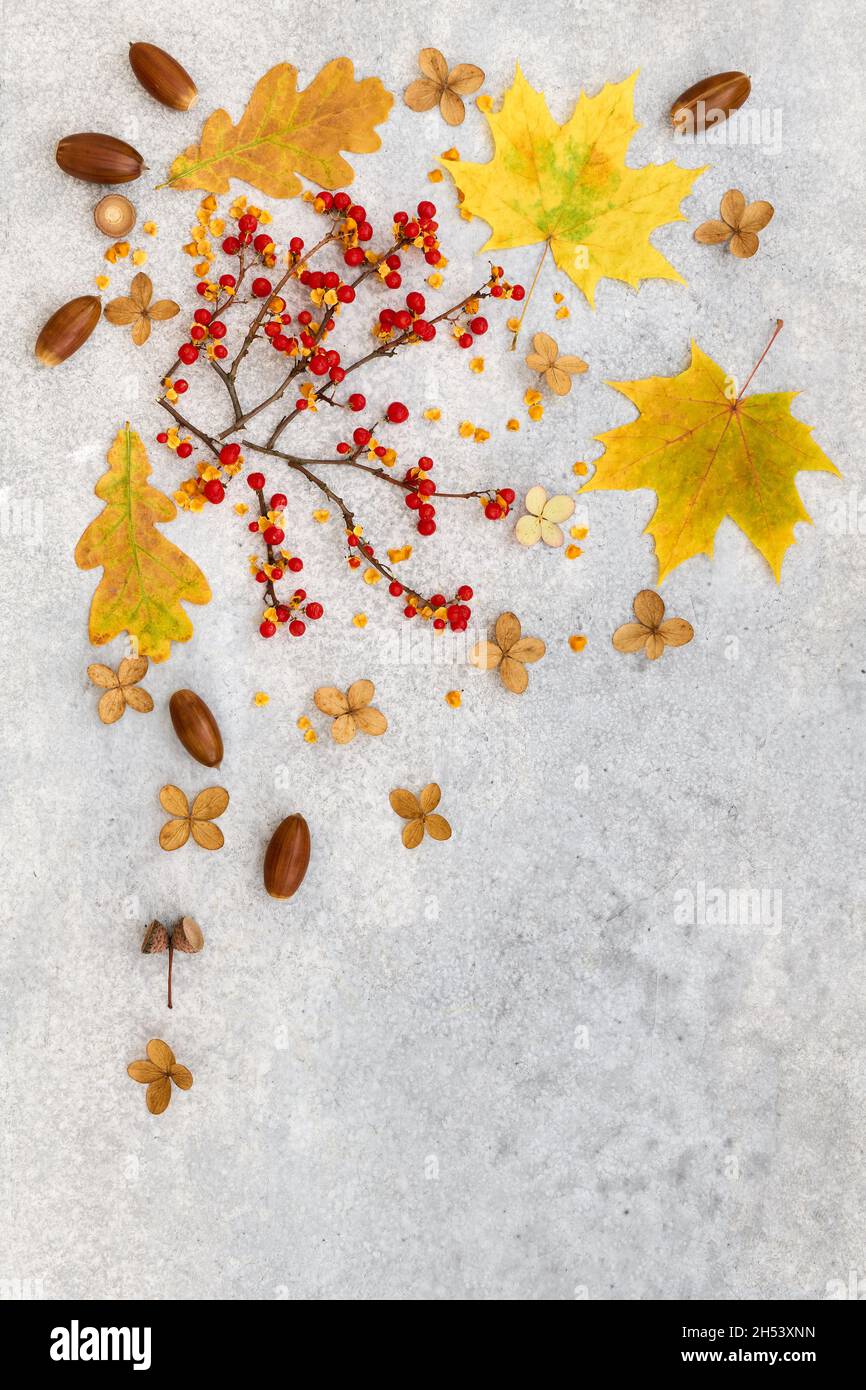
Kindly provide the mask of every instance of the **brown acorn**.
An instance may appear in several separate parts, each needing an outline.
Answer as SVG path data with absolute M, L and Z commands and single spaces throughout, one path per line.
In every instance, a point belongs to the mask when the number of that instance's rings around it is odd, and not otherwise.
M 171 942 L 173 949 L 186 954 L 198 953 L 203 948 L 204 942 L 203 932 L 196 922 L 191 917 L 184 917 L 175 926 L 172 933 Z
M 100 232 L 115 239 L 125 236 L 134 227 L 137 216 L 135 208 L 128 198 L 120 194 L 113 193 L 105 195 L 94 208 L 94 222 Z
M 675 129 L 685 134 L 703 134 L 705 130 L 721 123 L 743 105 L 750 94 L 751 86 L 749 77 L 744 72 L 730 71 L 704 78 L 687 89 L 670 107 L 670 117 Z
M 170 715 L 175 733 L 187 752 L 200 763 L 209 767 L 219 766 L 223 758 L 223 742 L 217 722 L 206 703 L 193 690 L 181 689 L 172 694 L 169 704 Z
M 37 339 L 35 351 L 38 360 L 44 365 L 53 367 L 64 361 L 79 349 L 91 334 L 101 316 L 101 302 L 97 296 L 87 295 L 71 300 L 52 315 L 43 327 Z
M 311 846 L 309 828 L 303 816 L 295 813 L 283 820 L 272 836 L 267 848 L 264 861 L 264 885 L 270 896 L 283 900 L 291 898 L 302 883 L 309 863 Z
M 154 954 L 161 953 L 167 950 L 169 945 L 169 937 L 165 927 L 159 920 L 155 920 L 147 927 L 140 951 L 145 954 Z
M 140 83 L 150 95 L 169 108 L 184 111 L 189 109 L 197 99 L 197 88 L 184 68 L 163 49 L 147 43 L 131 43 L 129 49 L 129 60 L 135 75 Z
M 99 184 L 113 184 L 126 183 L 138 178 L 145 167 L 142 157 L 132 146 L 112 136 L 93 132 L 85 132 L 64 137 L 58 144 L 55 157 L 60 168 L 70 175 L 83 181 Z

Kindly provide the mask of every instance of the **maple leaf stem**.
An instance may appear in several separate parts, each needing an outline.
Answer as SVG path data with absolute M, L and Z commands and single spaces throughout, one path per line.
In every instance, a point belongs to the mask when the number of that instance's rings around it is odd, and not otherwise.
M 765 348 L 740 391 L 737 397 L 737 402 L 739 402 L 745 394 L 746 390 L 769 352 L 773 344 L 784 326 L 784 320 L 778 319 L 774 330 Z
M 168 951 L 168 977 L 167 998 L 168 1008 L 172 1010 L 172 977 L 173 955 L 173 946 L 170 938 L 169 940 Z
M 514 331 L 511 344 L 510 351 L 515 351 L 525 315 L 537 284 L 541 270 L 549 250 L 550 244 L 549 240 L 544 243 L 544 249 L 540 258 L 531 284 L 523 305 L 517 327 Z

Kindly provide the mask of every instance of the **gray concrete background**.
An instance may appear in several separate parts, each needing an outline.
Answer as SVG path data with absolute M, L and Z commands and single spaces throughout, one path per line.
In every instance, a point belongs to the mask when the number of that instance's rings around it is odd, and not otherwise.
M 861 853 L 863 621 L 866 545 L 861 470 L 863 40 L 862 6 L 768 0 L 763 3 L 473 3 L 327 6 L 302 23 L 291 4 L 13 4 L 6 2 L 3 117 L 4 255 L 3 599 L 2 1066 L 2 1290 L 57 1297 L 456 1299 L 822 1298 L 864 1268 L 864 888 Z M 787 325 L 759 376 L 760 390 L 802 388 L 795 409 L 845 476 L 800 475 L 799 488 L 817 525 L 800 527 L 778 588 L 761 557 L 728 522 L 713 560 L 693 559 L 663 586 L 669 611 L 693 622 L 696 641 L 655 664 L 615 653 L 609 639 L 639 588 L 654 583 L 649 493 L 594 494 L 580 501 L 591 530 L 581 560 L 520 549 L 510 532 L 453 503 L 434 541 L 416 546 L 417 574 L 472 582 L 481 621 L 512 607 L 550 647 L 521 700 L 475 670 L 400 656 L 396 605 L 344 571 L 336 528 L 312 524 L 315 495 L 290 488 L 289 533 L 328 618 L 302 643 L 260 642 L 244 526 L 227 507 L 169 528 L 210 576 L 215 601 L 191 612 L 196 637 L 147 677 L 157 711 L 103 728 L 85 667 L 124 648 L 90 649 L 85 620 L 96 577 L 74 568 L 73 545 L 98 506 L 92 492 L 108 446 L 127 414 L 148 442 L 164 422 L 153 392 L 177 339 L 177 325 L 159 326 L 143 350 L 105 323 L 77 357 L 52 374 L 35 366 L 31 344 L 49 311 L 91 285 L 104 245 L 89 220 L 95 192 L 62 176 L 52 158 L 58 136 L 84 128 L 112 130 L 141 148 L 152 171 L 128 191 L 160 230 L 148 266 L 158 293 L 192 304 L 190 263 L 178 250 L 199 196 L 152 189 L 217 105 L 239 118 L 255 79 L 280 59 L 298 63 L 304 83 L 342 52 L 398 96 L 378 156 L 357 157 L 355 190 L 378 220 L 425 195 L 440 203 L 454 299 L 478 277 L 485 226 L 458 220 L 448 183 L 433 191 L 424 175 L 452 141 L 466 158 L 489 156 L 487 125 L 474 106 L 456 133 L 399 100 L 423 44 L 487 69 L 486 92 L 502 94 L 517 59 L 563 121 L 578 94 L 641 68 L 631 162 L 710 163 L 678 223 L 653 236 L 689 283 L 601 284 L 594 315 L 567 280 L 546 270 L 526 322 L 590 361 L 590 373 L 530 427 L 521 400 L 529 375 L 493 313 L 483 379 L 448 345 L 365 378 L 374 406 L 403 393 L 415 414 L 399 439 L 407 455 L 430 449 L 449 484 L 572 487 L 571 463 L 600 453 L 592 436 L 632 416 L 604 379 L 678 372 L 692 337 L 742 381 L 780 315 Z M 171 734 L 166 699 L 181 684 L 203 693 L 225 732 L 226 849 L 160 851 L 158 787 L 171 780 L 193 793 L 213 779 L 188 759 Z M 671 98 L 697 78 L 729 67 L 748 70 L 769 137 L 760 144 L 691 149 L 674 142 L 664 117 Z M 306 746 L 294 724 L 319 684 L 370 677 L 392 726 L 384 739 Z M 745 265 L 690 238 L 731 185 L 778 208 L 758 256 Z M 303 892 L 282 906 L 263 895 L 259 863 L 270 828 L 291 809 L 308 816 L 315 850 Z M 196 113 L 172 114 L 148 100 L 127 69 L 126 42 L 141 37 L 165 46 L 189 65 L 202 91 Z M 195 1086 L 154 1119 L 125 1069 L 156 1034 L 194 1071 Z M 177 963 L 175 1011 L 165 1010 L 163 963 L 137 954 L 145 921 L 192 913 L 207 933 L 203 956 Z M 454 840 L 405 852 L 387 792 L 439 780 Z M 774 907 L 765 926 L 684 925 L 676 908 L 701 886 L 761 890 Z M 396 501 L 345 482 L 380 549 L 413 538 Z M 271 205 L 284 238 L 313 224 L 299 204 Z M 536 251 L 503 255 L 509 275 L 529 281 Z M 172 461 L 153 444 L 154 482 L 172 491 Z M 456 438 L 464 417 L 492 430 L 484 447 Z M 564 291 L 572 318 L 554 321 L 553 291 Z M 117 268 L 108 297 L 125 292 L 130 271 Z M 580 657 L 565 645 L 572 631 L 590 637 Z M 459 712 L 443 703 L 450 687 L 465 691 Z M 419 418 L 434 403 L 444 410 L 439 427 Z M 336 425 L 315 426 L 328 448 Z

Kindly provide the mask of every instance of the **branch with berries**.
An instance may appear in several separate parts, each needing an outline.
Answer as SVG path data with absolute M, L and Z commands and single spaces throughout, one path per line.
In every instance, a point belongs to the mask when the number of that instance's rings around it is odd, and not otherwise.
M 337 346 L 343 316 L 365 283 L 392 292 L 402 289 L 404 257 L 420 251 L 433 289 L 441 286 L 440 268 L 447 264 L 439 242 L 435 205 L 422 200 L 413 218 L 405 210 L 394 213 L 391 245 L 379 254 L 368 248 L 374 234 L 365 209 L 343 192 L 305 195 L 317 214 L 328 220 L 328 230 L 308 251 L 299 236 L 280 247 L 267 230 L 271 215 L 237 198 L 228 213 L 237 227 L 220 241 L 233 268 L 211 278 L 216 254 L 210 239 L 226 231 L 212 195 L 202 201 L 187 252 L 197 257 L 197 291 L 203 302 L 194 312 L 187 336 L 163 380 L 159 403 L 175 422 L 156 437 L 182 460 L 192 457 L 196 442 L 211 454 L 174 493 L 179 505 L 194 512 L 221 503 L 245 464 L 245 450 L 303 477 L 341 514 L 348 564 L 353 570 L 367 564 L 369 579 L 386 578 L 390 595 L 403 601 L 403 616 L 431 621 L 435 631 L 464 631 L 470 618 L 471 586 L 462 583 L 432 594 L 402 582 L 371 545 L 348 500 L 323 476 L 339 468 L 356 471 L 400 491 L 421 538 L 436 533 L 437 504 L 443 500 L 476 500 L 490 522 L 507 517 L 516 496 L 512 489 L 496 487 L 463 492 L 440 491 L 431 476 L 434 460 L 426 454 L 401 474 L 394 471 L 398 452 L 377 438 L 377 423 L 355 425 L 350 438 L 337 440 L 331 456 L 313 457 L 276 447 L 288 427 L 323 406 L 357 416 L 367 411 L 367 396 L 357 389 L 337 399 L 348 376 L 403 351 L 431 343 L 446 324 L 452 341 L 464 351 L 488 331 L 488 321 L 480 311 L 483 300 L 523 299 L 523 287 L 505 282 L 501 267 L 493 266 L 483 284 L 437 315 L 426 317 L 426 297 L 418 289 L 405 293 L 403 305 L 381 307 L 369 325 L 375 345 L 348 361 Z M 268 639 L 283 625 L 292 637 L 303 635 L 308 621 L 321 619 L 324 608 L 301 588 L 283 597 L 278 586 L 303 570 L 303 561 L 286 548 L 284 511 L 288 500 L 284 491 L 268 494 L 266 475 L 257 468 L 245 478 L 256 500 L 257 518 L 247 524 L 262 548 L 250 560 L 251 573 L 268 600 L 258 630 Z M 211 430 L 193 422 L 179 406 L 191 385 L 175 371 L 207 365 L 224 388 L 231 408 L 230 423 Z M 264 348 L 286 362 L 280 381 L 257 402 L 245 405 L 240 378 L 262 377 Z M 295 401 L 272 425 L 262 442 L 250 437 L 249 424 L 288 396 Z M 243 303 L 254 308 L 232 358 L 225 340 Z M 384 413 L 384 423 L 395 428 L 409 420 L 409 409 L 402 401 L 391 401 Z M 329 248 L 340 251 L 343 269 L 320 269 L 312 264 Z M 295 292 L 303 305 L 289 309 L 288 295 Z

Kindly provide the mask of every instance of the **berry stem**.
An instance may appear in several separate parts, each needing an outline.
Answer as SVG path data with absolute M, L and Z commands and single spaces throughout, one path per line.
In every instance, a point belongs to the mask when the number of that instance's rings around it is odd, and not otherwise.
M 167 998 L 168 1008 L 172 1010 L 172 971 L 174 950 L 171 938 L 169 938 L 168 951 L 168 975 Z

